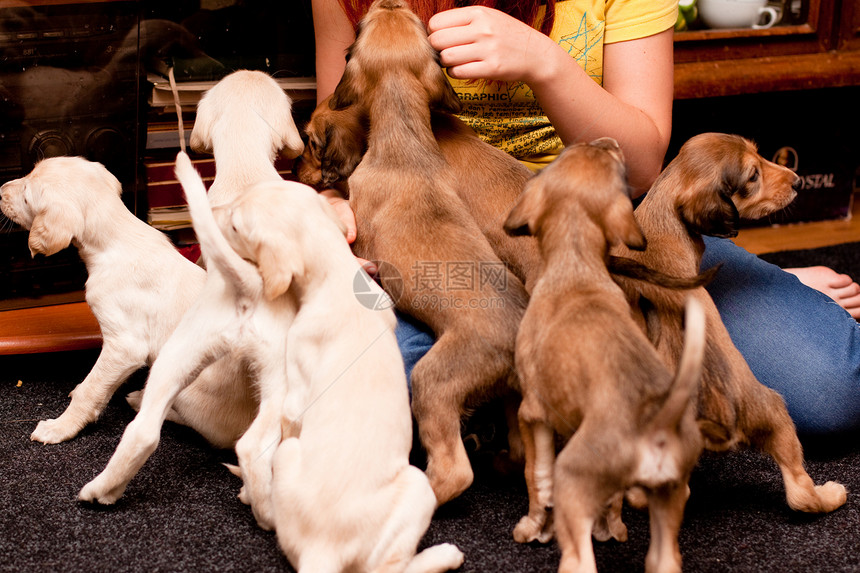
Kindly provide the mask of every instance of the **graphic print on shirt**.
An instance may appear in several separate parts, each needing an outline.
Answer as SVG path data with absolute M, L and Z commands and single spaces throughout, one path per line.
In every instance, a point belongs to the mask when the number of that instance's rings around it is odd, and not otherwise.
M 494 82 L 449 79 L 463 104 L 460 117 L 478 133 L 480 137 L 489 143 L 519 158 L 549 153 L 556 153 L 561 147 L 561 142 L 529 86 L 523 82 Z M 576 2 L 558 2 L 554 27 L 550 37 L 555 41 L 598 83 L 602 83 L 603 63 L 602 58 L 604 29 L 603 12 L 577 9 Z

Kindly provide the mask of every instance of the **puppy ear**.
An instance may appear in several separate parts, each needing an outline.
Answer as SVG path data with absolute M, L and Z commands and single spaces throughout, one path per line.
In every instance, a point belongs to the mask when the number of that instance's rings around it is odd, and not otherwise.
M 73 210 L 54 207 L 44 210 L 35 216 L 32 223 L 28 239 L 29 248 L 32 256 L 40 253 L 49 256 L 54 254 L 68 247 L 74 237 L 74 229 L 83 225 L 83 221 L 77 221 Z
M 189 144 L 192 150 L 199 153 L 213 153 L 211 130 L 211 115 L 209 108 L 208 100 L 204 97 L 197 106 L 197 110 L 193 126 L 190 137 Z
M 626 196 L 619 196 L 609 207 L 604 214 L 603 226 L 605 235 L 609 243 L 615 245 L 622 243 L 632 250 L 645 250 L 647 243 L 644 235 L 634 215 L 632 203 Z
M 724 187 L 716 188 L 703 188 L 689 195 L 693 200 L 678 207 L 679 215 L 689 229 L 694 233 L 719 237 L 728 238 L 737 236 L 740 223 L 740 214 L 731 199 L 731 190 Z
M 304 143 L 292 115 L 292 103 L 287 96 L 287 104 L 285 113 L 277 114 L 277 118 L 273 127 L 276 131 L 280 141 L 281 155 L 287 159 L 293 159 L 301 155 L 304 149 Z
M 273 300 L 287 292 L 295 275 L 304 273 L 304 265 L 296 250 L 280 242 L 272 242 L 264 241 L 258 246 L 256 254 L 257 263 L 263 282 L 264 295 L 268 301 Z
M 610 137 L 602 137 L 589 143 L 590 146 L 599 148 L 607 151 L 614 156 L 618 162 L 624 164 L 625 160 L 621 147 L 615 139 Z
M 422 83 L 426 87 L 428 94 L 429 102 L 431 109 L 443 111 L 454 114 L 459 113 L 462 108 L 462 104 L 442 68 L 436 62 L 426 68 Z
M 335 183 L 348 179 L 362 159 L 366 149 L 366 135 L 361 126 L 347 126 L 338 121 L 327 123 L 325 128 L 324 141 L 317 147 L 321 150 L 320 167 L 322 175 L 322 182 L 324 186 L 331 186 Z
M 357 60 L 350 58 L 354 45 L 349 48 L 347 55 L 347 62 L 342 76 L 332 95 L 329 97 L 328 104 L 330 109 L 335 111 L 344 109 L 357 103 L 360 99 L 360 95 L 363 91 L 358 84 L 361 75 L 356 68 L 358 65 Z
M 523 192 L 509 214 L 503 226 L 504 230 L 511 236 L 517 236 L 533 234 L 535 230 L 534 225 L 543 207 L 543 202 L 544 193 L 543 186 L 536 177 L 527 183 Z

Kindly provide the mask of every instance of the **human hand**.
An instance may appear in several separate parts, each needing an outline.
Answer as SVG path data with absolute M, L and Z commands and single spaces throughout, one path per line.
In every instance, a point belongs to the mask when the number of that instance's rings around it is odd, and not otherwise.
M 357 227 L 354 213 L 347 199 L 343 198 L 337 190 L 327 189 L 319 192 L 328 202 L 331 205 L 338 217 L 347 229 L 345 237 L 349 245 L 355 241 L 357 234 Z M 376 265 L 371 262 L 359 257 L 355 257 L 369 275 L 374 276 L 378 271 Z
M 541 32 L 501 11 L 479 6 L 471 6 L 448 10 L 435 14 L 430 20 L 428 26 L 430 43 L 440 54 L 440 64 L 447 68 L 449 76 L 459 79 L 483 79 L 505 81 L 522 81 L 529 83 L 535 81 L 547 57 L 559 48 L 557 44 Z

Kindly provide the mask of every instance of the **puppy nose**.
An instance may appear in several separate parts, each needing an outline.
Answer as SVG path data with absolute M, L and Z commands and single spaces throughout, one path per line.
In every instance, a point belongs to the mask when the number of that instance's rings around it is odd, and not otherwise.
M 797 192 L 798 191 L 802 188 L 802 180 L 796 173 L 794 176 L 794 180 L 791 186 L 793 190 Z

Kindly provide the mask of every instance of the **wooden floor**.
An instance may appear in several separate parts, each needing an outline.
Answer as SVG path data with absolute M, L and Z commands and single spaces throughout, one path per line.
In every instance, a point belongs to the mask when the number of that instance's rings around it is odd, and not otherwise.
M 815 248 L 837 244 L 860 241 L 860 196 L 855 193 L 852 208 L 852 216 L 847 220 L 803 223 L 774 227 L 752 228 L 743 230 L 735 240 L 737 244 L 756 254 L 788 250 L 794 250 Z

